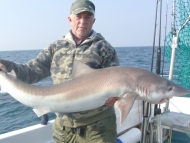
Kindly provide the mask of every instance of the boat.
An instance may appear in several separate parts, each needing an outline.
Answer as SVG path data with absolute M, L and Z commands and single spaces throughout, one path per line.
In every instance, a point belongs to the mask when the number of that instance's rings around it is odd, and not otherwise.
M 117 142 L 120 143 L 155 143 L 153 142 L 161 143 L 167 140 L 171 143 L 172 139 L 172 130 L 179 131 L 179 132 L 188 133 L 185 135 L 189 136 L 189 143 L 190 141 L 190 113 L 189 108 L 190 98 L 186 97 L 173 97 L 170 101 L 164 104 L 158 105 L 150 104 L 140 100 L 136 100 L 134 104 L 122 126 L 120 126 L 119 122 L 120 120 L 119 113 L 116 108 L 117 126 L 117 131 L 118 135 Z M 52 127 L 54 120 L 50 120 L 47 125 L 43 125 L 39 124 L 6 133 L 0 135 L 0 143 L 42 143 L 53 143 L 52 133 L 53 135 Z M 174 53 L 172 50 L 171 61 L 171 67 L 174 66 L 175 49 L 178 47 L 173 47 Z M 178 42 L 178 38 L 175 36 L 179 36 L 178 32 L 174 37 L 174 43 L 171 45 L 175 46 Z M 183 27 L 187 25 L 190 19 L 187 16 L 187 20 L 178 31 L 179 32 L 181 31 Z M 169 69 L 171 69 L 168 79 L 172 80 L 173 72 L 173 67 Z M 161 0 L 158 0 L 157 5 L 159 1 L 161 4 Z M 160 47 L 158 45 L 158 50 Z M 172 1 L 175 3 L 175 0 Z

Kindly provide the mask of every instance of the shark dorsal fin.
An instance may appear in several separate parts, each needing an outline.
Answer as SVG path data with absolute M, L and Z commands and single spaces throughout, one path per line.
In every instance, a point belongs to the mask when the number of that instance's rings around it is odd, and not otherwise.
M 16 74 L 14 70 L 10 70 L 12 71 L 8 73 L 6 73 L 16 79 L 17 78 Z
M 73 66 L 72 73 L 70 78 L 74 78 L 79 76 L 87 74 L 93 71 L 94 71 L 94 69 L 85 64 L 81 62 L 76 60 L 75 62 L 74 60 Z

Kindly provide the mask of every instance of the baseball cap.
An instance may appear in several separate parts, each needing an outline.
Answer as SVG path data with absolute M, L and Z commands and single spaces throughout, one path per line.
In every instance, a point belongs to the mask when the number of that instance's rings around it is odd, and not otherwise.
M 95 5 L 89 0 L 75 0 L 72 4 L 70 11 L 70 14 L 74 14 L 75 15 L 85 11 L 87 11 L 93 14 L 94 16 L 95 12 Z

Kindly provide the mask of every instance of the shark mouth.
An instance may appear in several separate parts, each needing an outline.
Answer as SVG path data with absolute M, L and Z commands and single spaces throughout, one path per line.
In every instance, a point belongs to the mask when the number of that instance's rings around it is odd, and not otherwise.
M 169 98 L 167 96 L 166 98 L 162 98 L 159 103 L 163 103 L 167 100 L 169 100 Z

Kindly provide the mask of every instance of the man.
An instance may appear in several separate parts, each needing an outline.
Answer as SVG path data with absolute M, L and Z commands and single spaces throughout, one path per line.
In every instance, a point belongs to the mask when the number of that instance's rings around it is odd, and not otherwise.
M 93 68 L 102 68 L 119 65 L 117 54 L 113 48 L 100 34 L 91 29 L 95 21 L 95 6 L 91 1 L 87 0 L 76 0 L 72 5 L 70 11 L 70 16 L 67 18 L 71 25 L 71 31 L 63 37 L 63 40 L 58 40 L 51 44 L 46 48 L 38 54 L 36 58 L 23 65 L 12 62 L 6 60 L 0 59 L 0 69 L 6 72 L 10 72 L 13 68 L 16 73 L 18 78 L 23 81 L 29 83 L 34 83 L 39 81 L 46 77 L 51 76 L 54 84 L 58 84 L 68 80 L 72 72 L 72 67 L 74 60 L 78 60 L 88 65 Z M 116 131 L 116 120 L 114 108 L 106 105 L 113 105 L 117 99 L 113 99 L 106 101 L 105 105 L 96 109 L 83 112 L 72 113 L 68 114 L 60 113 L 56 113 L 57 117 L 55 121 L 53 126 L 54 132 L 53 138 L 55 143 L 78 143 L 76 142 L 85 143 L 115 143 L 117 134 Z

